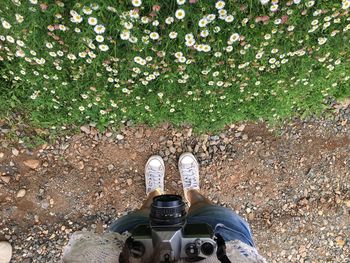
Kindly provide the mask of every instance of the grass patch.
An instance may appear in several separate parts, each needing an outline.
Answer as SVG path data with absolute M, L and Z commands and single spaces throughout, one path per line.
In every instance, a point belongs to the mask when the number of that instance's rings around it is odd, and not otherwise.
M 19 5 L 16 1 L 3 0 L 0 10 L 0 116 L 4 117 L 18 112 L 28 117 L 27 121 L 34 127 L 65 129 L 92 122 L 101 129 L 118 125 L 126 120 L 153 125 L 166 121 L 176 125 L 190 124 L 198 131 L 215 131 L 230 123 L 245 120 L 264 120 L 275 122 L 296 116 L 308 116 L 321 113 L 324 108 L 322 101 L 327 97 L 342 98 L 350 96 L 349 77 L 350 68 L 349 57 L 349 38 L 350 20 L 348 10 L 342 9 L 341 1 L 303 1 L 299 4 L 284 0 L 276 6 L 271 4 L 263 5 L 258 1 L 227 1 L 222 9 L 217 9 L 213 1 L 199 1 L 193 4 L 170 1 L 166 5 L 156 1 L 143 1 L 139 7 L 136 1 L 101 1 L 94 3 L 87 1 L 56 2 L 47 4 L 29 0 Z M 182 18 L 177 11 L 181 9 L 186 15 Z

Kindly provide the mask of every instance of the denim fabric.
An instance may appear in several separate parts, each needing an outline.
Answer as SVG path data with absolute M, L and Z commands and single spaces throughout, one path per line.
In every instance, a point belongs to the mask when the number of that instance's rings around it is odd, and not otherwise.
M 254 244 L 251 231 L 247 222 L 230 209 L 218 206 L 208 205 L 199 208 L 194 212 L 187 215 L 187 224 L 196 223 L 207 223 L 214 229 L 215 233 L 219 234 L 223 237 L 225 241 L 239 240 L 250 246 L 254 247 Z M 139 211 L 136 211 L 120 218 L 113 222 L 109 228 L 110 231 L 121 233 L 126 231 L 131 232 L 138 224 L 149 224 L 149 216 L 143 212 Z

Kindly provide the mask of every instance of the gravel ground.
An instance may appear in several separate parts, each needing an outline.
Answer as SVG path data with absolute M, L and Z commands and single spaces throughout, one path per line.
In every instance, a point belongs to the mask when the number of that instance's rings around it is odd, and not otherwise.
M 350 109 L 348 104 L 339 105 L 332 102 L 330 106 L 336 109 L 333 119 L 311 118 L 304 121 L 296 120 L 279 129 L 270 129 L 262 123 L 233 124 L 218 134 L 194 135 L 190 128 L 176 129 L 166 124 L 154 129 L 141 126 L 135 127 L 129 122 L 118 132 L 99 134 L 93 125 L 81 127 L 81 134 L 63 137 L 50 145 L 45 144 L 34 150 L 30 150 L 21 143 L 14 145 L 2 138 L 12 129 L 9 125 L 0 122 L 0 176 L 0 240 L 6 240 L 11 243 L 13 251 L 12 262 L 60 262 L 62 250 L 72 232 L 83 229 L 101 232 L 115 219 L 139 207 L 144 195 L 143 167 L 150 154 L 159 154 L 166 160 L 166 190 L 171 193 L 181 193 L 181 184 L 176 165 L 178 156 L 184 151 L 192 151 L 201 162 L 201 189 L 213 202 L 234 209 L 250 223 L 259 252 L 270 262 L 350 262 Z

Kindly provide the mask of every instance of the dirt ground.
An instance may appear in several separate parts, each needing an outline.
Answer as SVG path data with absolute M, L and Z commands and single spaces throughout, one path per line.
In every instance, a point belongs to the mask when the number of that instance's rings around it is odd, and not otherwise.
M 201 190 L 215 203 L 234 209 L 250 223 L 259 252 L 270 262 L 350 262 L 350 125 L 343 121 L 331 122 L 314 120 L 306 122 L 299 121 L 277 130 L 270 129 L 261 123 L 240 124 L 232 125 L 219 134 L 195 136 L 189 128 L 177 129 L 165 124 L 153 129 L 141 126 L 135 127 L 126 126 L 118 133 L 99 134 L 94 127 L 84 126 L 78 135 L 62 138 L 52 145 L 42 145 L 34 150 L 26 149 L 23 144 L 11 145 L 3 139 L 0 151 L 0 239 L 7 240 L 12 244 L 14 251 L 12 262 L 60 262 L 61 252 L 71 233 L 82 228 L 102 232 L 112 220 L 139 207 L 145 196 L 143 170 L 149 155 L 158 154 L 164 157 L 166 165 L 166 192 L 182 194 L 181 183 L 177 168 L 177 158 L 184 151 L 192 151 L 200 161 Z

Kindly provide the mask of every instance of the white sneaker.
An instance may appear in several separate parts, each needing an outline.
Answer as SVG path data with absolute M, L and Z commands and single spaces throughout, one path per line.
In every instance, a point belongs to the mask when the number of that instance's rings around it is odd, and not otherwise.
M 185 197 L 188 190 L 192 190 L 194 189 L 198 190 L 200 189 L 199 184 L 199 166 L 198 162 L 195 157 L 192 153 L 187 152 L 182 154 L 179 159 L 178 166 L 182 181 L 183 187 L 185 193 Z
M 148 160 L 145 166 L 145 176 L 146 192 L 147 196 L 150 192 L 157 190 L 162 194 L 164 193 L 164 183 L 165 167 L 164 162 L 161 156 L 156 155 L 152 155 Z

